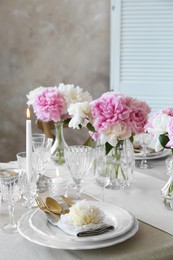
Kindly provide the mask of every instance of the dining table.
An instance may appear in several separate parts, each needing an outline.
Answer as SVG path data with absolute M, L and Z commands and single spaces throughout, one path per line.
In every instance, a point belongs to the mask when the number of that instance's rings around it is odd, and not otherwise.
M 165 207 L 161 193 L 161 188 L 165 185 L 168 180 L 166 165 L 165 161 L 170 155 L 148 160 L 149 167 L 146 169 L 140 169 L 140 159 L 135 159 L 135 168 L 132 179 L 129 186 L 123 189 L 116 189 L 105 188 L 104 203 L 124 209 L 131 213 L 135 216 L 138 223 L 138 228 L 133 236 L 113 245 L 104 246 L 100 248 L 96 248 L 78 249 L 77 247 L 73 249 L 55 248 L 50 247 L 49 243 L 45 246 L 23 237 L 20 233 L 11 234 L 0 231 L 0 260 L 10 260 L 14 259 L 21 260 L 54 260 L 61 259 L 65 260 L 80 259 L 100 260 L 104 259 L 131 260 L 173 260 L 173 211 Z M 83 199 L 101 202 L 101 187 L 96 183 L 93 172 L 91 170 L 84 180 L 82 195 Z M 47 178 L 52 178 L 56 177 L 57 167 L 61 177 L 67 180 L 70 186 L 73 182 L 69 172 L 65 166 L 58 166 L 54 161 L 50 161 L 46 167 L 45 174 Z M 15 205 L 15 218 L 16 222 L 20 220 L 23 215 L 27 213 L 30 209 L 23 207 L 20 200 Z M 8 211 L 6 202 L 2 201 L 0 208 L 0 225 L 1 227 L 8 221 Z M 0 162 L 0 168 L 2 169 L 18 167 L 15 161 L 13 162 Z M 44 194 L 39 194 L 42 196 L 46 195 L 47 190 Z

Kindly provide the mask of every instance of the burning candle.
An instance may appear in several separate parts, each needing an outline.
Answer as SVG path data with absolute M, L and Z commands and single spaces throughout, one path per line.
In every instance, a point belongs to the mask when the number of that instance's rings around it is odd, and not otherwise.
M 30 181 L 30 179 L 32 167 L 32 129 L 30 117 L 30 111 L 28 107 L 26 113 L 26 119 L 27 117 L 26 122 L 26 172 L 28 184 Z

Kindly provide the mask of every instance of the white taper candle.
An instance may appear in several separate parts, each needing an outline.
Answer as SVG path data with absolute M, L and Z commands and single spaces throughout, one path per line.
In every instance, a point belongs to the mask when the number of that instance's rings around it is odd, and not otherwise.
M 30 118 L 30 112 L 29 108 L 27 108 L 26 115 L 27 119 L 26 120 L 26 172 L 28 184 L 30 182 L 32 166 L 32 126 Z

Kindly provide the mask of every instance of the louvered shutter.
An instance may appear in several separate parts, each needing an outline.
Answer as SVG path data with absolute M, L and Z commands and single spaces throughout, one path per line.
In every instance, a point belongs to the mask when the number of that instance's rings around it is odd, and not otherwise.
M 110 84 L 110 89 L 147 101 L 152 108 L 152 113 L 164 107 L 173 106 L 173 0 L 111 0 L 111 49 Z

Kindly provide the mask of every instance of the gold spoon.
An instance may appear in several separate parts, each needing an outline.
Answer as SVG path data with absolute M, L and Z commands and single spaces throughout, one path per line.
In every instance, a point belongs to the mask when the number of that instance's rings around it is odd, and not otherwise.
M 54 199 L 50 197 L 47 197 L 46 200 L 46 205 L 50 210 L 52 212 L 56 214 L 61 214 L 62 210 L 62 208 L 60 204 Z
M 36 197 L 35 199 L 39 208 L 44 212 L 46 213 L 50 213 L 53 217 L 59 220 L 60 218 L 60 216 L 56 214 L 55 214 L 52 212 L 50 210 L 43 201 L 40 197 Z

